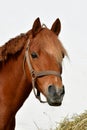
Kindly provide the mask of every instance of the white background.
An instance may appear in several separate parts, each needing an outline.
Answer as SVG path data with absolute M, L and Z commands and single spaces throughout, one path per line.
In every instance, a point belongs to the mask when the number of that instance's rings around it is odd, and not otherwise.
M 52 107 L 47 104 L 42 104 L 35 98 L 33 93 L 31 93 L 29 97 L 24 104 L 24 105 L 19 111 L 17 114 L 16 119 L 16 130 L 38 130 L 39 128 L 42 130 L 48 130 L 56 125 L 56 122 L 60 122 L 64 117 L 68 115 L 69 116 L 73 115 L 75 113 L 81 113 L 87 110 L 87 1 L 85 0 L 13 0 L 0 0 L 0 46 L 9 40 L 9 39 L 27 31 L 31 28 L 34 21 L 37 17 L 40 17 L 42 23 L 44 23 L 50 28 L 53 22 L 59 17 L 61 21 L 62 27 L 60 35 L 60 38 L 63 44 L 67 50 L 70 58 L 70 61 L 66 58 L 63 63 L 63 81 L 65 85 L 66 91 L 62 106 L 60 107 Z

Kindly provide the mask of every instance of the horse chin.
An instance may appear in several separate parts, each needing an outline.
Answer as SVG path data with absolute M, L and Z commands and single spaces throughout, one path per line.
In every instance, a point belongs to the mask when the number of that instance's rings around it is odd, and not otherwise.
M 62 102 L 61 101 L 57 101 L 49 99 L 47 99 L 48 104 L 51 106 L 61 106 L 62 104 Z
M 61 106 L 62 103 L 61 102 L 55 103 L 57 102 L 51 103 L 53 102 L 49 102 L 47 103 L 51 106 L 56 106 L 54 107 L 59 106 Z

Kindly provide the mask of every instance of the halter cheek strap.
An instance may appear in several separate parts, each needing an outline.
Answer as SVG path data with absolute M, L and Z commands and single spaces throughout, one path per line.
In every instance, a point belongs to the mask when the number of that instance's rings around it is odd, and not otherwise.
M 37 99 L 42 103 L 46 103 L 48 101 L 42 101 L 41 99 L 39 90 L 37 88 L 37 92 L 35 91 L 36 85 L 35 87 L 35 83 L 37 79 L 38 78 L 50 75 L 53 75 L 61 78 L 61 75 L 56 71 L 51 70 L 43 71 L 38 72 L 34 70 L 31 64 L 30 57 L 29 53 L 30 54 L 29 50 L 30 38 L 27 43 L 27 45 L 25 53 L 25 58 L 30 72 L 32 79 L 32 85 L 34 94 Z

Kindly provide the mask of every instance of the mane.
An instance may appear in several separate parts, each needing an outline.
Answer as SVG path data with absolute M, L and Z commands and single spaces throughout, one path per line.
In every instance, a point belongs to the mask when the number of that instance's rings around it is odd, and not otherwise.
M 11 39 L 7 42 L 1 47 L 0 48 L 0 63 L 7 60 L 9 57 L 10 56 L 12 56 L 16 54 L 22 50 L 23 49 L 27 39 L 28 39 L 29 36 L 28 36 L 30 33 L 30 31 L 25 34 L 19 34 L 21 35 L 17 36 L 16 37 Z
M 4 62 L 2 61 L 7 61 L 9 58 L 9 56 L 13 56 L 14 54 L 14 56 L 18 53 L 23 49 L 25 44 L 26 44 L 27 39 L 29 38 L 30 34 L 32 34 L 32 30 L 30 30 L 26 33 L 22 33 L 18 36 L 16 36 L 16 37 L 11 39 L 2 46 L 0 48 L 0 63 Z M 47 26 L 44 24 L 43 23 L 41 30 L 40 31 Z
M 61 41 L 60 40 L 60 39 L 57 40 L 59 41 L 58 48 L 57 56 L 58 62 L 59 60 L 61 64 L 63 58 L 66 56 L 68 58 L 69 58 L 68 54 Z

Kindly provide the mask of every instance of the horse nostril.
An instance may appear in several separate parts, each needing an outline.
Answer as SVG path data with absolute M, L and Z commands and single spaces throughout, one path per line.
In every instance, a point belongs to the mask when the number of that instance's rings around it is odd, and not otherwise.
M 54 96 L 56 93 L 56 89 L 54 85 L 50 85 L 48 88 L 48 93 L 49 91 L 50 96 Z
M 50 85 L 48 88 L 48 92 L 50 96 L 55 96 L 53 97 L 59 96 L 60 97 L 64 95 L 65 94 L 65 90 L 63 85 L 62 88 L 57 91 L 55 86 L 54 85 Z
M 63 85 L 61 92 L 61 95 L 64 95 L 65 93 L 65 89 Z

